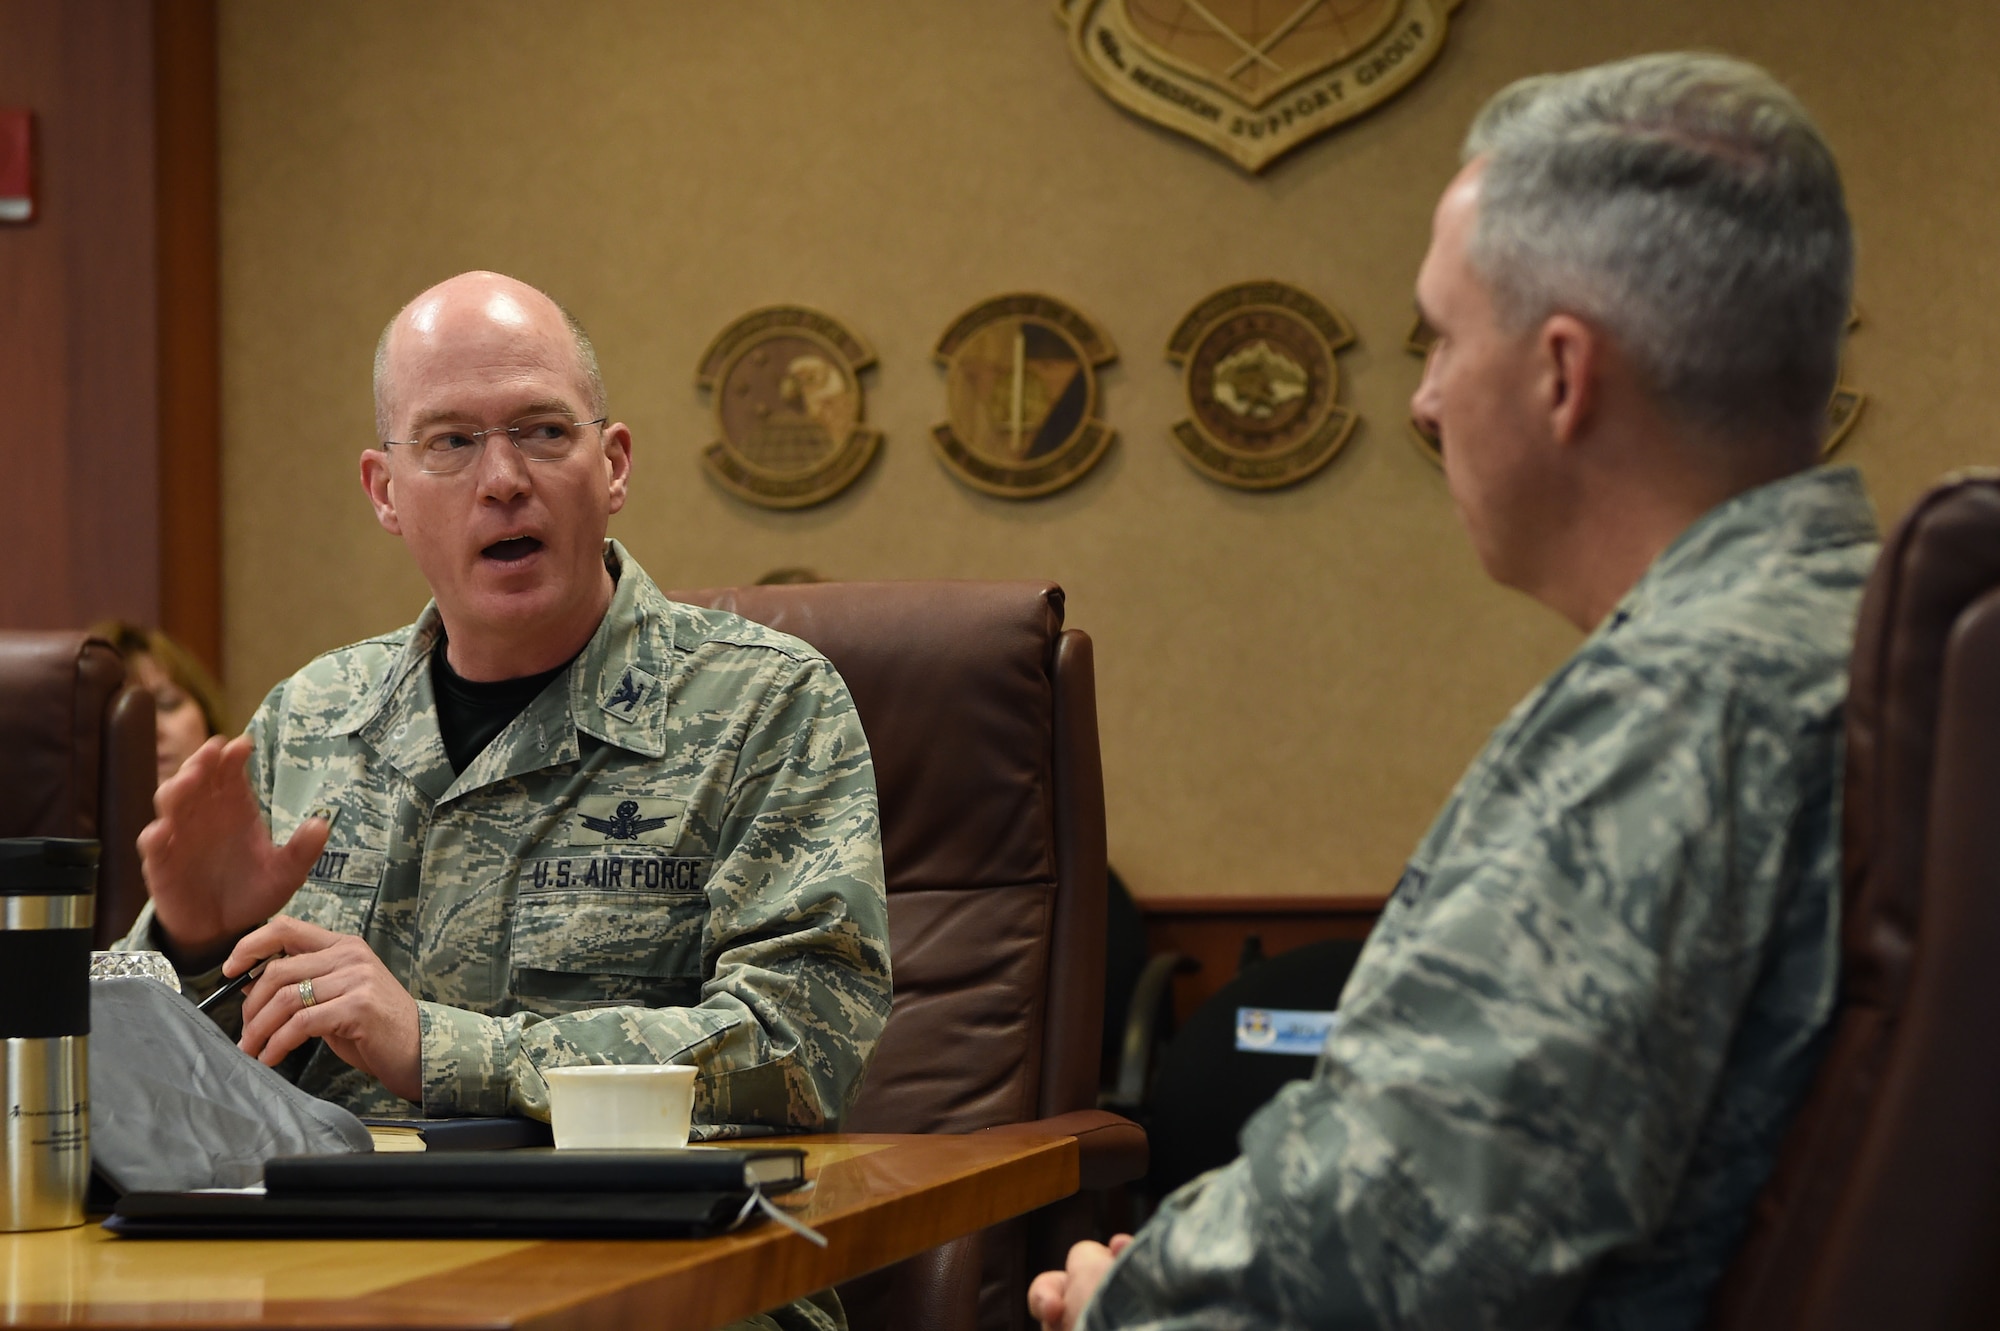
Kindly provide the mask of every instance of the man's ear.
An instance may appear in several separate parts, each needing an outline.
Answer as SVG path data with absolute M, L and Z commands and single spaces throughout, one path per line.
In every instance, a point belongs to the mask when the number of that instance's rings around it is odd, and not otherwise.
M 360 481 L 372 504 L 379 524 L 390 533 L 401 536 L 400 522 L 395 506 L 387 451 L 373 448 L 362 450 L 359 463 Z
M 1558 313 L 1547 318 L 1541 328 L 1538 342 L 1541 402 L 1551 437 L 1561 445 L 1570 445 L 1581 435 L 1596 409 L 1605 348 L 1601 332 L 1573 315 Z
M 626 501 L 631 465 L 631 431 L 621 422 L 608 425 L 603 429 L 603 449 L 608 468 L 609 512 L 614 514 L 621 511 Z

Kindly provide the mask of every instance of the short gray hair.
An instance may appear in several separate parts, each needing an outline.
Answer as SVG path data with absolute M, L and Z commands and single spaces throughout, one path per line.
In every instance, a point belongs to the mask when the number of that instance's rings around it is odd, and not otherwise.
M 1560 310 L 1605 328 L 1631 357 L 1664 408 L 1701 431 L 1723 438 L 1822 433 L 1852 299 L 1853 239 L 1837 168 L 1830 150 L 1796 98 L 1754 65 L 1721 56 L 1683 53 L 1651 55 L 1568 73 L 1527 78 L 1504 89 L 1478 115 L 1463 146 L 1464 160 L 1484 159 L 1470 262 L 1492 290 L 1501 322 L 1518 331 Z
M 576 316 L 560 302 L 542 292 L 562 314 L 584 374 L 586 414 L 593 419 L 607 415 L 608 399 L 594 343 Z M 391 427 L 390 415 L 385 393 L 389 345 L 394 328 L 408 304 L 383 327 L 374 352 L 372 387 L 378 440 L 386 440 Z

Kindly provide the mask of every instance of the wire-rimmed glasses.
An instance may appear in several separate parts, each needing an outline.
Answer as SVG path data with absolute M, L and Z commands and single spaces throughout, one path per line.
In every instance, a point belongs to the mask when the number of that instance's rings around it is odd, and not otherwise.
M 413 439 L 383 441 L 384 448 L 402 445 L 414 449 L 423 472 L 438 474 L 456 472 L 468 467 L 483 452 L 486 437 L 495 434 L 504 434 L 526 459 L 533 461 L 558 461 L 570 455 L 590 427 L 604 427 L 608 418 L 579 422 L 572 414 L 551 412 L 533 414 L 506 425 L 478 429 L 462 424 L 442 423 L 430 426 Z

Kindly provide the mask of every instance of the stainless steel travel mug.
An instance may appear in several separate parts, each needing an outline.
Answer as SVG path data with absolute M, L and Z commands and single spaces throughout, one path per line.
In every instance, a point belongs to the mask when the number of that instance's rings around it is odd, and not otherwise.
M 0 1109 L 4 1109 L 4 1136 L 0 1136 L 0 1232 L 81 1225 L 89 1170 L 87 1037 L 89 1021 L 89 966 L 99 845 L 95 841 L 46 838 L 0 839 L 0 1045 Z

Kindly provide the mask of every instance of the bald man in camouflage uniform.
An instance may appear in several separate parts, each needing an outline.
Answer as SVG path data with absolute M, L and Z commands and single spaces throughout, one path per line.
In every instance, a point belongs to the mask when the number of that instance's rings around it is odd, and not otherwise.
M 702 1068 L 695 1116 L 708 1133 L 733 1125 L 815 1128 L 835 1123 L 851 1102 L 886 1007 L 879 849 L 868 751 L 843 686 L 824 658 L 801 642 L 736 617 L 668 602 L 616 542 L 608 543 L 619 589 L 584 655 L 462 773 L 453 772 L 440 738 L 429 663 L 442 629 L 434 606 L 413 627 L 321 657 L 275 689 L 250 725 L 252 783 L 275 836 L 286 839 L 310 815 L 331 822 L 331 838 L 282 914 L 364 941 L 410 989 L 422 1014 L 422 1110 L 432 1115 L 517 1113 L 547 1118 L 547 1094 L 537 1068 L 582 1063 L 691 1062 Z M 410 1104 L 315 1042 L 298 1084 L 362 1114 L 410 1113 Z M 194 976 L 197 991 L 221 978 Z
M 541 292 L 496 274 L 471 272 L 423 293 L 386 329 L 377 358 L 378 447 L 361 454 L 361 480 L 382 526 L 405 541 L 435 598 L 412 627 L 322 656 L 272 691 L 243 738 L 208 743 L 156 795 L 159 816 L 140 837 L 151 901 L 126 943 L 167 949 L 196 995 L 274 955 L 241 1004 L 240 1045 L 316 1093 L 361 1113 L 548 1115 L 543 1069 L 580 1064 L 679 1062 L 696 1066 L 696 1135 L 727 1136 L 746 1128 L 829 1129 L 852 1104 L 891 1005 L 884 883 L 872 764 L 849 694 L 829 662 L 805 643 L 730 615 L 671 603 L 605 529 L 626 498 L 631 432 L 605 418 L 602 381 L 583 331 Z M 838 1325 L 831 1295 L 776 1314 L 785 1325 Z
M 1440 437 L 1452 497 L 1489 574 L 1554 608 L 1590 635 L 1574 656 L 1513 712 L 1462 780 L 1413 857 L 1348 983 L 1314 1075 L 1283 1090 L 1245 1126 L 1241 1158 L 1176 1192 L 1137 1237 L 1081 1246 L 1031 1291 L 1030 1307 L 1051 1327 L 1696 1328 L 1815 1064 L 1837 990 L 1840 734 L 1853 620 L 1875 549 L 1872 513 L 1854 472 L 1812 470 L 1849 300 L 1852 243 L 1833 159 L 1794 100 L 1758 70 L 1714 57 L 1655 57 L 1514 86 L 1473 127 L 1465 168 L 1441 201 L 1417 296 L 1436 338 L 1413 409 Z

